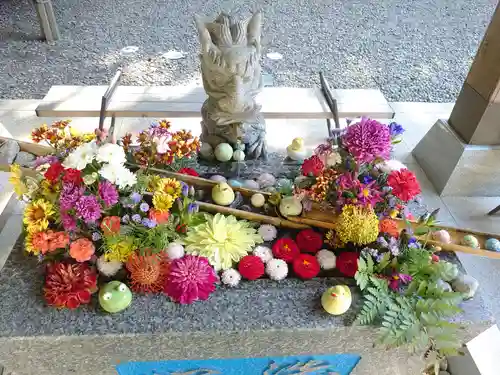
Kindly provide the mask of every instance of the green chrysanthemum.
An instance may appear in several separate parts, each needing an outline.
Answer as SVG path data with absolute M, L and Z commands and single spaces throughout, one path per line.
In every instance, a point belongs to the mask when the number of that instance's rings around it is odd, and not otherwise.
M 263 242 L 262 238 L 247 220 L 238 220 L 233 216 L 225 216 L 217 213 L 214 217 L 206 215 L 206 222 L 193 228 L 190 228 L 184 241 L 187 253 L 208 258 L 210 264 L 214 267 L 216 271 L 229 269 L 237 262 L 251 251 L 255 245 Z

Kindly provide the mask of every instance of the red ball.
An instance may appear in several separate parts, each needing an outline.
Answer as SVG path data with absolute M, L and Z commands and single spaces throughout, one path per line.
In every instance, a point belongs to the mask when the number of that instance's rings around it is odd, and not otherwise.
M 250 280 L 255 280 L 259 278 L 264 275 L 265 267 L 263 261 L 257 256 L 251 255 L 247 255 L 240 260 L 238 267 L 239 272 L 243 278 Z
M 303 279 L 309 279 L 313 278 L 319 274 L 320 270 L 320 266 L 318 261 L 315 256 L 308 254 L 300 254 L 293 262 L 293 269 L 297 276 Z
M 344 275 L 350 277 L 354 277 L 358 269 L 358 261 L 359 255 L 354 252 L 342 252 L 337 256 L 336 261 L 336 266 L 339 271 Z
M 296 238 L 296 242 L 300 250 L 304 252 L 313 253 L 318 252 L 322 248 L 323 244 L 323 239 L 322 235 L 315 231 L 311 229 L 304 229 L 298 233 Z
M 288 263 L 290 263 L 300 254 L 300 250 L 294 240 L 290 238 L 281 238 L 275 242 L 272 248 L 272 251 L 275 258 L 281 259 Z

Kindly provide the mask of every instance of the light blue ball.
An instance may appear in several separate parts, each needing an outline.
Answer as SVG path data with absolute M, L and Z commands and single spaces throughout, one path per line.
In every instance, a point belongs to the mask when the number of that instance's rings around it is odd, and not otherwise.
M 486 249 L 488 250 L 500 252 L 500 242 L 498 239 L 494 238 L 490 238 L 486 240 L 485 245 Z
M 234 179 L 230 179 L 228 182 L 229 185 L 234 188 L 238 188 L 242 187 L 243 183 L 239 181 Z

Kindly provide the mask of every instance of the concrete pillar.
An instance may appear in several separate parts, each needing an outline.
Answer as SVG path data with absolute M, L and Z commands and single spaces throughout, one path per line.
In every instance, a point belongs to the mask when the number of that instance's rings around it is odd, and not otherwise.
M 438 191 L 442 195 L 473 196 L 500 196 L 500 190 L 500 113 L 500 3 L 499 3 L 477 53 L 449 119 L 445 120 L 438 120 L 413 151 L 414 156 Z

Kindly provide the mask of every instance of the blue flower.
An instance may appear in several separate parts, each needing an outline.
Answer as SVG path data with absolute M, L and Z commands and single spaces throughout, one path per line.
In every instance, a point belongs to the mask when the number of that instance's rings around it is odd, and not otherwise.
M 188 206 L 188 213 L 191 214 L 198 212 L 199 208 L 198 204 L 194 203 L 190 203 Z
M 100 240 L 102 237 L 100 233 L 98 232 L 93 232 L 92 235 L 92 241 L 95 241 L 93 242 Z
M 148 211 L 150 207 L 149 206 L 146 202 L 142 202 L 144 203 L 141 203 L 139 207 L 141 211 L 146 212 Z
M 141 222 L 141 216 L 138 214 L 133 214 L 131 218 L 134 222 L 139 223 Z
M 389 245 L 387 241 L 386 241 L 384 237 L 378 237 L 377 239 L 377 243 L 381 246 L 387 248 Z
M 142 199 L 142 195 L 137 192 L 134 192 L 130 194 L 130 198 L 133 202 L 134 204 L 138 204 Z
M 181 182 L 181 191 L 183 196 L 188 196 L 189 192 L 189 186 L 185 183 L 181 181 L 180 184 Z
M 374 178 L 368 175 L 364 176 L 363 175 L 362 181 L 364 184 L 368 184 L 374 181 Z
M 392 138 L 396 137 L 404 133 L 405 131 L 405 130 L 401 125 L 396 123 L 397 122 L 393 122 L 388 125 L 389 126 L 390 134 Z
M 148 219 L 149 218 L 143 218 L 141 222 L 143 225 L 149 228 L 153 228 L 157 225 L 156 221 Z
M 126 224 L 130 221 L 130 217 L 127 213 L 126 215 L 124 215 L 121 219 L 124 224 Z

